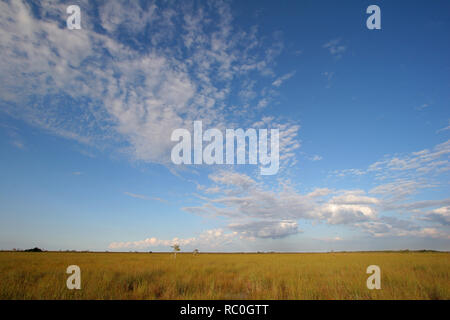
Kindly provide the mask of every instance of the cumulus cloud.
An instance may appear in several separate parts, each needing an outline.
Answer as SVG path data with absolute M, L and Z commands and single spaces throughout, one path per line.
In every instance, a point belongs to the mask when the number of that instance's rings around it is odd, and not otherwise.
M 405 154 L 389 155 L 382 160 L 374 162 L 365 169 L 349 169 L 333 172 L 340 177 L 363 177 L 366 179 L 372 178 L 379 183 L 371 188 L 368 193 L 373 198 L 378 198 L 377 207 L 382 211 L 390 211 L 413 212 L 420 213 L 422 209 L 448 205 L 449 199 L 410 201 L 412 197 L 427 189 L 437 188 L 442 186 L 442 182 L 439 181 L 447 174 L 450 168 L 448 159 L 450 152 L 450 140 L 436 145 L 430 149 L 425 149 Z
M 248 175 L 232 171 L 223 171 L 210 175 L 210 180 L 216 183 L 220 187 L 220 191 L 215 198 L 205 198 L 206 202 L 201 206 L 184 208 L 187 212 L 198 213 L 203 215 L 222 216 L 233 218 L 239 217 L 244 219 L 249 218 L 273 220 L 291 220 L 295 218 L 306 217 L 312 217 L 318 214 L 315 210 L 314 204 L 309 197 L 297 193 L 287 185 L 279 192 L 265 189 L 263 185 L 248 176 Z
M 311 192 L 307 194 L 307 196 L 313 198 L 317 197 L 321 197 L 326 196 L 332 193 L 333 193 L 333 191 L 327 188 L 316 188 Z
M 288 181 L 278 180 L 278 188 L 269 188 L 260 181 L 256 180 L 245 174 L 232 171 L 223 171 L 210 175 L 210 181 L 214 184 L 208 188 L 200 188 L 206 191 L 204 196 L 198 196 L 203 203 L 198 206 L 184 207 L 185 211 L 207 217 L 221 217 L 231 221 L 226 227 L 247 237 L 258 238 L 280 238 L 299 233 L 298 226 L 299 221 L 309 221 L 313 223 L 321 223 L 331 226 L 341 225 L 351 229 L 355 229 L 366 235 L 376 237 L 405 236 L 445 238 L 445 230 L 438 228 L 431 228 L 423 225 L 408 214 L 401 219 L 384 214 L 389 211 L 403 211 L 420 210 L 448 203 L 449 199 L 439 200 L 430 200 L 411 202 L 401 202 L 387 198 L 371 196 L 363 190 L 333 190 L 326 188 L 318 188 L 308 193 L 304 194 L 292 187 Z M 439 222 L 445 225 L 447 210 L 446 206 L 429 212 L 422 221 Z M 381 188 L 374 190 L 380 193 L 389 191 Z
M 228 225 L 229 228 L 239 233 L 242 237 L 259 238 L 273 238 L 271 239 L 282 238 L 291 235 L 299 233 L 298 224 L 296 221 L 287 220 L 277 221 L 269 221 L 255 221 L 243 223 L 235 223 Z
M 327 218 L 327 222 L 331 224 L 347 224 L 374 219 L 376 216 L 376 212 L 371 208 L 367 206 L 342 204 L 339 205 L 335 204 L 327 204 L 322 207 L 321 211 Z
M 400 201 L 396 198 L 383 197 L 384 193 L 393 192 L 387 187 L 372 190 L 371 194 L 380 195 L 380 197 L 373 196 L 362 190 L 334 190 L 327 188 L 317 188 L 308 193 L 302 193 L 296 190 L 288 180 L 278 179 L 278 183 L 269 188 L 263 181 L 233 170 L 223 170 L 209 175 L 210 186 L 199 185 L 198 190 L 204 194 L 197 196 L 202 204 L 183 208 L 186 212 L 212 218 L 220 218 L 228 221 L 217 238 L 221 240 L 224 228 L 230 231 L 226 239 L 230 240 L 280 239 L 300 233 L 299 225 L 303 222 L 318 223 L 330 226 L 340 226 L 360 232 L 366 236 L 377 238 L 388 237 L 411 237 L 441 239 L 449 239 L 449 233 L 445 228 L 449 223 L 449 199 L 408 202 Z M 158 242 L 154 240 L 146 240 L 156 244 L 169 245 L 172 241 Z M 405 212 L 401 219 L 391 214 L 395 211 Z M 196 238 L 180 242 L 185 244 L 198 243 Z M 428 226 L 427 223 L 439 224 L 439 226 Z M 341 241 L 330 238 L 326 241 Z M 410 212 L 416 212 L 415 216 L 411 216 Z
M 210 180 L 216 184 L 212 187 L 215 193 L 208 193 L 208 197 L 200 197 L 205 202 L 200 206 L 184 207 L 185 211 L 203 216 L 222 217 L 235 221 L 242 220 L 246 222 L 230 223 L 228 227 L 243 234 L 258 238 L 273 237 L 282 237 L 298 233 L 298 219 L 324 222 L 331 225 L 342 224 L 354 224 L 358 222 L 373 220 L 377 218 L 377 211 L 373 206 L 378 204 L 378 199 L 366 196 L 362 190 L 349 190 L 333 191 L 326 188 L 320 188 L 306 194 L 299 193 L 287 181 L 280 181 L 279 189 L 269 189 L 263 184 L 242 173 L 226 171 L 210 175 Z M 334 197 L 328 197 L 333 193 Z
M 438 223 L 443 225 L 448 226 L 450 225 L 450 206 L 444 206 L 446 207 L 442 207 L 432 210 L 425 214 L 425 218 L 423 219 Z
M 331 203 L 336 204 L 356 205 L 357 204 L 377 204 L 380 202 L 377 198 L 365 196 L 365 192 L 362 190 L 355 190 L 351 191 L 346 191 L 343 193 L 339 195 L 332 197 L 330 201 Z
M 139 249 L 153 247 L 166 247 L 167 249 L 174 244 L 180 245 L 182 250 L 185 247 L 191 248 L 195 246 L 209 248 L 216 248 L 230 243 L 239 238 L 238 237 L 237 232 L 231 232 L 227 233 L 221 229 L 214 229 L 208 230 L 195 237 L 187 238 L 178 238 L 176 237 L 170 240 L 159 239 L 155 237 L 147 238 L 143 240 L 124 242 L 112 242 L 109 246 L 110 249 Z

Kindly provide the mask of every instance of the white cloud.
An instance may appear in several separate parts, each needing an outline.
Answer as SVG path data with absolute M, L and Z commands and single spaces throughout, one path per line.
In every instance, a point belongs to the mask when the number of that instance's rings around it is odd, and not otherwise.
M 438 223 L 442 225 L 449 226 L 450 224 L 450 206 L 447 206 L 443 207 L 437 208 L 425 214 L 425 219 L 434 222 Z
M 16 127 L 9 125 L 0 123 L 0 128 L 4 129 L 6 133 L 6 134 L 10 139 L 9 143 L 16 148 L 23 150 L 25 149 L 25 143 L 20 134 L 19 135 L 19 131 Z
M 437 133 L 444 132 L 450 130 L 450 120 L 448 121 L 449 123 L 449 125 L 440 129 L 435 132 Z
M 247 175 L 231 171 L 232 172 L 223 170 L 218 172 L 219 173 L 211 174 L 209 177 L 213 182 L 228 186 L 238 187 L 241 189 L 247 190 L 252 187 L 256 184 L 255 180 L 254 180 Z
M 346 46 L 341 44 L 341 39 L 337 38 L 339 39 L 335 39 L 331 40 L 323 45 L 323 48 L 325 48 L 329 50 L 330 54 L 338 58 L 342 57 L 342 54 L 346 51 L 347 47 Z
M 416 107 L 415 109 L 421 111 L 422 111 L 429 108 L 430 106 L 430 104 L 426 103 L 425 103 L 421 105 Z
M 366 196 L 362 190 L 352 191 L 332 191 L 326 188 L 317 189 L 305 195 L 298 192 L 285 181 L 279 181 L 279 189 L 275 190 L 269 189 L 263 184 L 242 173 L 222 171 L 216 174 L 210 175 L 210 180 L 215 183 L 214 190 L 214 197 L 200 197 L 204 202 L 201 206 L 185 207 L 185 211 L 203 216 L 222 217 L 236 221 L 245 221 L 245 223 L 231 224 L 233 231 L 239 226 L 240 232 L 247 228 L 247 233 L 257 237 L 264 233 L 257 233 L 258 227 L 279 230 L 278 223 L 282 221 L 288 221 L 295 222 L 300 219 L 325 222 L 329 224 L 349 224 L 376 219 L 377 213 L 373 206 L 378 204 L 378 199 Z M 279 235 L 288 235 L 294 232 L 297 225 L 290 224 L 286 234 L 280 231 Z M 328 199 L 324 198 L 333 193 L 338 194 Z
M 332 193 L 333 193 L 333 191 L 327 188 L 316 188 L 315 190 L 307 194 L 307 197 L 313 198 L 317 197 L 321 197 L 326 196 Z
M 338 196 L 335 196 L 331 198 L 330 202 L 336 204 L 351 204 L 349 205 L 356 204 L 377 204 L 380 202 L 377 198 L 365 196 L 362 194 L 366 193 L 362 190 L 356 190 L 352 191 L 346 191 L 342 194 Z
M 322 75 L 326 77 L 328 81 L 331 81 L 332 77 L 333 79 L 334 73 L 335 72 L 323 72 Z
M 423 179 L 424 176 L 430 177 L 439 175 L 450 170 L 450 164 L 448 160 L 450 152 L 450 140 L 446 141 L 436 145 L 431 149 L 424 149 L 419 151 L 391 156 L 385 156 L 385 159 L 372 163 L 365 169 L 347 169 L 334 171 L 333 174 L 340 177 L 351 176 L 363 176 L 369 174 L 374 174 L 377 180 L 391 180 L 392 182 L 387 183 L 385 187 L 374 188 L 372 192 L 379 193 L 386 193 L 381 189 L 385 188 L 387 192 L 392 192 L 387 189 L 392 188 L 403 189 L 405 193 L 410 194 L 418 187 L 425 188 L 434 185 Z
M 232 125 L 242 125 L 240 118 L 257 127 L 280 128 L 280 158 L 284 167 L 296 164 L 296 153 L 301 145 L 298 135 L 300 127 L 296 122 L 284 122 L 274 117 L 255 115 L 249 106 L 257 106 L 257 114 L 274 99 L 274 89 L 293 76 L 294 71 L 277 78 L 272 69 L 284 45 L 276 39 L 265 51 L 256 27 L 241 31 L 234 26 L 230 7 L 220 1 L 201 8 L 182 3 L 177 11 L 150 3 L 143 8 L 137 3 L 114 2 L 101 4 L 99 21 L 105 32 L 98 32 L 90 15 L 91 2 L 80 1 L 83 11 L 82 30 L 70 31 L 60 24 L 66 6 L 52 1 L 44 1 L 38 10 L 42 18 L 38 20 L 27 3 L 18 1 L 0 2 L 0 47 L 3 55 L 0 61 L 0 104 L 4 112 L 57 135 L 99 148 L 109 148 L 128 154 L 132 159 L 161 163 L 169 161 L 172 129 L 182 127 L 190 129 L 193 120 L 202 120 L 204 125 L 222 128 Z M 225 243 L 237 237 L 276 238 L 298 233 L 298 220 L 354 226 L 375 236 L 400 235 L 442 237 L 443 231 L 437 228 L 419 227 L 407 221 L 390 220 L 379 215 L 382 210 L 416 210 L 441 206 L 424 214 L 427 222 L 447 222 L 448 210 L 444 200 L 408 203 L 398 202 L 421 190 L 435 185 L 422 177 L 442 174 L 449 170 L 450 140 L 431 148 L 407 154 L 389 156 L 363 169 L 348 169 L 335 172 L 339 176 L 373 174 L 379 179 L 387 180 L 384 184 L 373 187 L 367 195 L 364 191 L 318 189 L 303 195 L 284 180 L 270 188 L 259 180 L 237 172 L 221 172 L 210 175 L 212 186 L 204 189 L 201 205 L 183 208 L 188 212 L 225 217 L 232 232 L 227 234 L 221 229 L 208 231 L 194 238 L 165 240 L 151 238 L 134 242 L 113 243 L 111 247 L 120 248 L 153 245 L 168 245 L 176 241 L 186 245 L 214 242 Z M 348 49 L 339 38 L 322 45 L 338 59 Z M 159 198 L 125 192 L 129 197 L 165 201 Z M 239 96 L 244 104 L 230 106 L 226 101 Z M 263 77 L 276 80 L 266 85 L 254 81 Z M 119 29 L 126 38 L 126 42 L 116 34 Z M 329 72 L 324 74 L 329 80 L 334 75 Z M 15 146 L 24 146 L 18 139 Z
M 278 78 L 271 84 L 276 87 L 280 87 L 284 81 L 288 80 L 289 79 L 293 76 L 295 75 L 295 71 L 293 71 Z
M 153 237 L 135 241 L 123 242 L 112 242 L 109 246 L 110 249 L 134 249 L 154 247 L 167 247 L 168 250 L 173 244 L 179 244 L 183 252 L 184 247 L 191 248 L 195 247 L 204 248 L 215 248 L 223 246 L 232 242 L 239 238 L 237 232 L 226 233 L 221 229 L 213 229 L 211 230 L 207 230 L 196 237 L 186 238 L 178 238 L 176 237 L 170 240 L 164 240 Z
M 153 200 L 165 203 L 167 203 L 167 200 L 157 197 L 152 197 L 140 194 L 132 193 L 128 192 L 124 192 L 124 194 L 133 198 L 144 200 Z
M 258 220 L 256 221 L 247 222 L 239 223 L 233 223 L 228 225 L 228 228 L 237 232 L 243 237 L 256 238 L 273 238 L 271 239 L 282 238 L 291 235 L 299 233 L 298 224 L 296 221 L 288 220 L 275 221 L 271 220 Z
M 343 241 L 344 239 L 338 236 L 334 237 L 326 237 L 318 238 L 314 238 L 314 240 L 324 241 L 325 242 L 336 242 Z
M 124 192 L 124 194 L 133 198 L 145 200 L 149 200 L 149 197 L 145 196 L 146 195 L 132 193 L 128 192 Z
M 191 128 L 193 120 L 202 120 L 205 125 L 222 128 L 235 123 L 240 119 L 258 119 L 250 108 L 241 108 L 238 114 L 226 101 L 237 94 L 232 89 L 253 79 L 273 75 L 272 66 L 283 47 L 277 39 L 265 50 L 255 28 L 240 30 L 235 27 L 229 5 L 221 2 L 198 8 L 187 3 L 180 4 L 178 11 L 151 3 L 144 5 L 119 1 L 99 5 L 100 23 L 106 32 L 97 32 L 90 13 L 94 11 L 90 1 L 82 1 L 82 30 L 70 31 L 58 22 L 65 13 L 65 6 L 48 0 L 38 9 L 42 19 L 37 19 L 28 5 L 21 1 L 0 2 L 0 46 L 2 53 L 0 64 L 0 93 L 2 110 L 33 125 L 58 135 L 100 148 L 109 148 L 128 154 L 132 159 L 161 163 L 169 163 L 171 146 L 170 134 L 174 128 Z M 272 91 L 262 89 L 250 98 L 253 104 L 263 107 L 269 103 Z M 151 30 L 149 46 L 143 46 L 142 37 L 148 36 L 145 30 Z M 286 126 L 288 140 L 292 137 L 290 126 Z M 118 30 L 127 37 L 126 43 L 118 34 Z
M 447 156 L 450 152 L 450 140 L 437 145 L 431 150 L 425 149 L 402 156 L 395 156 L 389 159 L 377 162 L 368 167 L 368 171 L 379 171 L 384 169 L 391 171 L 400 171 L 413 170 L 419 173 L 427 173 L 431 171 L 438 171 L 443 168 L 448 168 L 449 164 L 447 160 L 441 161 L 440 158 Z
M 327 222 L 330 224 L 349 224 L 361 221 L 371 220 L 376 218 L 376 212 L 372 208 L 368 206 L 349 204 L 334 204 L 330 203 L 332 204 L 327 204 L 322 207 L 321 210 L 327 218 Z
M 431 238 L 450 239 L 450 234 L 442 230 L 436 228 L 426 227 L 420 227 L 412 224 L 407 221 L 403 221 L 397 219 L 387 222 L 383 221 L 378 221 L 364 222 L 355 225 L 375 237 L 414 237 Z M 401 226 L 401 223 L 406 224 Z
M 427 200 L 407 202 L 388 201 L 384 201 L 382 204 L 383 209 L 386 210 L 409 211 L 416 211 L 421 209 L 441 206 L 445 206 L 450 205 L 450 197 L 445 199 L 435 200 Z
M 429 200 L 413 202 L 403 202 L 405 196 L 416 190 L 417 186 L 406 182 L 398 187 L 394 184 L 376 187 L 371 190 L 371 194 L 381 195 L 382 197 L 371 196 L 363 190 L 331 190 L 327 188 L 318 188 L 307 194 L 303 194 L 294 189 L 289 182 L 279 179 L 277 184 L 271 188 L 259 181 L 252 178 L 247 175 L 233 171 L 223 171 L 210 175 L 210 180 L 214 185 L 209 188 L 200 188 L 204 190 L 214 190 L 198 197 L 203 203 L 198 206 L 184 207 L 185 211 L 207 217 L 220 217 L 230 220 L 227 228 L 252 238 L 282 238 L 299 232 L 297 228 L 299 221 L 309 221 L 313 223 L 321 223 L 331 226 L 341 225 L 361 231 L 366 235 L 375 237 L 402 236 L 443 238 L 445 231 L 420 224 L 408 214 L 402 219 L 385 215 L 388 211 L 411 212 L 421 213 L 421 209 L 443 205 L 448 206 L 449 199 L 439 200 Z M 439 222 L 444 226 L 448 208 L 442 207 L 423 215 L 422 221 Z
M 381 195 L 387 198 L 401 199 L 414 194 L 420 189 L 430 187 L 430 186 L 425 183 L 412 180 L 404 180 L 400 179 L 384 184 L 379 185 L 371 189 L 369 193 Z

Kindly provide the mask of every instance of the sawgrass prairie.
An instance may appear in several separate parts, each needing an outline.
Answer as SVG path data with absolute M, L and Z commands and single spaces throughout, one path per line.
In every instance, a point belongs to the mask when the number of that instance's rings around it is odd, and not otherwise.
M 216 253 L 191 254 L 179 253 L 176 258 L 171 253 L 139 253 L 23 252 L 0 252 L 0 299 L 450 299 L 450 254 L 442 252 L 366 252 L 344 253 L 241 253 L 220 254 Z M 67 275 L 66 268 L 70 265 L 78 265 L 81 270 L 81 290 L 69 290 L 66 286 Z M 381 270 L 381 290 L 369 290 L 366 285 L 367 277 L 366 270 L 369 265 L 378 265 Z

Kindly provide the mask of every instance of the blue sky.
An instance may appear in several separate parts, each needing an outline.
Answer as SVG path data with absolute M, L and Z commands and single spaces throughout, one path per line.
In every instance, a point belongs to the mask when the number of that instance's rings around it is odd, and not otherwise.
M 422 249 L 450 250 L 449 152 L 450 108 L 450 3 L 446 1 L 344 1 L 111 1 L 5 1 L 0 3 L 0 153 L 0 249 L 39 247 L 51 250 L 72 249 L 123 251 L 168 251 L 172 243 L 179 243 L 182 250 L 221 251 L 318 251 L 343 250 Z M 172 131 L 177 128 L 191 129 L 195 120 L 202 120 L 204 128 L 270 128 L 280 130 L 280 170 L 274 176 L 261 176 L 257 165 L 175 165 L 170 161 Z M 66 29 L 66 7 L 76 3 L 81 9 L 81 30 Z M 381 30 L 368 30 L 366 8 L 373 3 L 381 8 Z

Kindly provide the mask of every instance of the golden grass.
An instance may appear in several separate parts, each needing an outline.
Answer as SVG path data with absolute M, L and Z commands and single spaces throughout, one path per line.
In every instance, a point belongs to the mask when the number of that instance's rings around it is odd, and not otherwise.
M 0 252 L 0 299 L 450 299 L 450 253 L 388 252 L 345 253 L 265 254 L 200 254 L 196 256 L 189 254 L 178 254 L 176 260 L 171 253 L 80 253 L 51 252 L 37 253 L 14 252 Z M 381 267 L 381 290 L 368 290 L 366 286 L 366 267 L 373 264 Z M 67 267 L 74 264 L 81 268 L 81 290 L 67 290 L 66 283 L 68 276 L 65 272 Z

